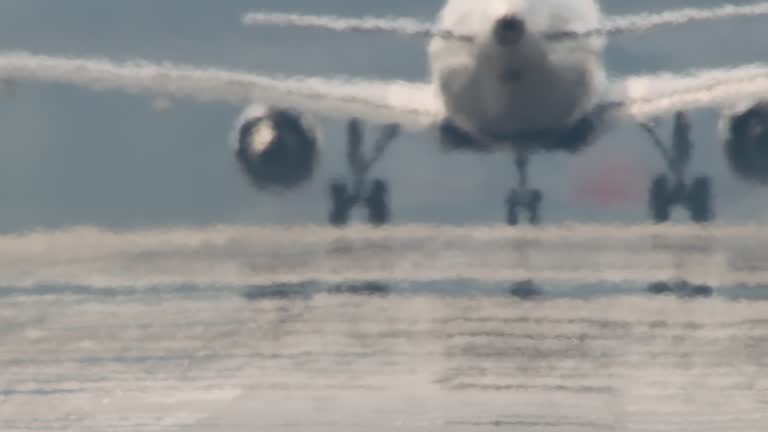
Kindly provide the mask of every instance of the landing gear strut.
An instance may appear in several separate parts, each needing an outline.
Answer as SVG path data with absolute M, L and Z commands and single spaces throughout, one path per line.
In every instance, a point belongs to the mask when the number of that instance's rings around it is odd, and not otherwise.
M 399 125 L 388 125 L 383 127 L 374 145 L 372 154 L 367 158 L 363 153 L 363 125 L 358 119 L 351 119 L 348 124 L 347 156 L 350 175 L 350 179 L 336 179 L 331 182 L 330 187 L 331 210 L 329 216 L 329 223 L 335 226 L 343 226 L 347 224 L 352 210 L 359 204 L 363 204 L 368 212 L 368 222 L 375 226 L 387 224 L 391 218 L 389 202 L 389 189 L 387 183 L 381 179 L 369 180 L 368 175 L 371 169 L 382 156 L 399 133 Z
M 691 220 L 697 223 L 704 223 L 711 222 L 714 218 L 711 178 L 707 176 L 697 176 L 689 184 L 686 180 L 686 173 L 693 148 L 693 144 L 690 138 L 690 124 L 684 113 L 678 112 L 675 117 L 675 122 L 673 132 L 673 145 L 667 145 L 662 141 L 655 127 L 646 123 L 640 125 L 648 134 L 667 164 L 668 170 L 667 174 L 660 174 L 655 177 L 651 184 L 649 192 L 649 209 L 653 220 L 657 223 L 663 223 L 669 220 L 672 208 L 676 205 L 681 205 L 688 210 Z
M 533 189 L 528 187 L 528 174 L 529 154 L 526 149 L 520 149 L 515 152 L 515 163 L 518 176 L 518 182 L 517 187 L 511 190 L 506 200 L 506 219 L 508 225 L 518 225 L 519 221 L 519 214 L 520 210 L 527 211 L 529 224 L 536 225 L 540 223 L 540 206 L 543 199 L 543 193 L 538 189 Z

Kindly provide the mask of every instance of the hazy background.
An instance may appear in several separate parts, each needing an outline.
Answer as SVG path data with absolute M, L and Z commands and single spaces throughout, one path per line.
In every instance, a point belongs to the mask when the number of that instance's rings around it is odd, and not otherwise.
M 326 220 L 328 179 L 343 172 L 343 123 L 321 120 L 325 150 L 314 182 L 286 196 L 267 196 L 250 188 L 237 167 L 225 140 L 240 110 L 229 106 L 175 101 L 169 111 L 154 111 L 152 98 L 87 91 L 71 87 L 21 83 L 15 96 L 0 97 L 0 231 L 9 232 L 40 227 L 92 224 L 115 228 L 186 224 L 239 223 L 321 223 Z M 420 80 L 428 74 L 423 42 L 379 35 L 354 35 L 270 28 L 249 30 L 238 25 L 241 13 L 257 9 L 291 12 L 348 15 L 400 15 L 431 19 L 442 5 L 440 0 L 271 0 L 229 0 L 225 2 L 186 0 L 107 2 L 100 0 L 1 0 L 0 5 L 0 49 L 20 49 L 53 55 L 102 56 L 118 59 L 142 58 L 288 74 L 355 75 L 369 77 Z M 432 134 L 406 134 L 378 168 L 378 174 L 390 179 L 397 222 L 495 223 L 503 220 L 502 200 L 514 180 L 510 156 L 441 155 Z M 651 176 L 662 167 L 660 158 L 636 127 L 628 126 L 610 134 L 597 145 L 577 157 L 559 156 L 533 159 L 533 181 L 547 191 L 544 219 L 550 223 L 564 220 L 640 222 L 646 220 L 645 190 Z M 726 21 L 659 30 L 651 34 L 621 36 L 610 43 L 606 60 L 613 75 L 763 61 L 768 53 L 765 18 Z M 736 181 L 725 166 L 717 138 L 715 113 L 705 112 L 695 115 L 696 150 L 693 171 L 715 174 L 718 216 L 730 222 L 768 217 L 765 192 Z M 717 5 L 721 1 L 638 1 L 616 0 L 602 2 L 608 15 L 686 6 Z M 582 190 L 595 182 L 619 184 L 632 199 L 597 207 Z

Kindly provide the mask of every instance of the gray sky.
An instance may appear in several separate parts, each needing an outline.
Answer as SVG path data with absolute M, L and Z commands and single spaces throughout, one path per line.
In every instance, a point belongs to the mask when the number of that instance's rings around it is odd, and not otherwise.
M 323 223 L 327 216 L 326 189 L 329 178 L 343 172 L 342 123 L 321 120 L 325 145 L 320 167 L 312 184 L 284 196 L 266 195 L 250 188 L 239 172 L 225 140 L 240 110 L 228 106 L 177 101 L 168 112 L 154 112 L 151 99 L 117 93 L 99 93 L 70 87 L 22 83 L 14 97 L 0 97 L 0 231 L 10 232 L 28 228 L 91 224 L 117 228 L 164 225 L 227 223 Z M 0 47 L 55 55 L 102 56 L 119 59 L 142 58 L 288 74 L 349 75 L 418 80 L 426 78 L 427 68 L 423 42 L 378 35 L 352 35 L 280 29 L 244 29 L 239 26 L 239 14 L 252 9 L 346 15 L 400 15 L 431 19 L 442 5 L 438 0 L 376 0 L 230 0 L 223 2 L 188 0 L 109 2 L 101 0 L 3 0 L 0 4 Z M 503 221 L 502 200 L 514 180 L 510 156 L 441 155 L 432 134 L 404 135 L 376 172 L 391 181 L 395 218 L 400 222 L 494 223 Z M 547 191 L 545 221 L 645 221 L 644 190 L 649 178 L 663 166 L 649 144 L 634 127 L 628 126 L 612 133 L 578 157 L 558 156 L 534 159 L 533 180 Z M 762 61 L 768 54 L 765 19 L 740 19 L 661 30 L 651 34 L 621 36 L 610 43 L 605 60 L 612 75 L 724 65 Z M 726 168 L 717 140 L 715 114 L 703 112 L 694 116 L 697 148 L 693 171 L 715 174 L 719 216 L 728 220 L 743 220 L 766 216 L 766 193 L 736 181 Z M 577 191 L 600 167 L 632 167 L 624 180 L 640 189 L 638 200 L 610 207 L 596 207 Z M 719 1 L 615 0 L 602 2 L 607 13 L 614 14 L 693 5 L 717 5 Z

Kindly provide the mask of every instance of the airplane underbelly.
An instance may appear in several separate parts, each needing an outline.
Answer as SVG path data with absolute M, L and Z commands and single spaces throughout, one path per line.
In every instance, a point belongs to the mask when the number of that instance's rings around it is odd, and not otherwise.
M 587 62 L 573 65 L 542 66 L 528 69 L 511 67 L 490 73 L 486 71 L 474 72 L 465 76 L 464 85 L 453 87 L 453 91 L 444 95 L 449 117 L 470 130 L 490 137 L 516 136 L 532 130 L 563 129 L 579 119 L 588 110 L 598 83 L 597 68 Z

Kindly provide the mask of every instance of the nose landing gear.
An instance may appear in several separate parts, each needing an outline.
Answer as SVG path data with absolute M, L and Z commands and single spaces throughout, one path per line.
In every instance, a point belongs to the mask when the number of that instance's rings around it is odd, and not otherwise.
M 708 223 L 714 219 L 713 200 L 711 180 L 708 176 L 697 176 L 689 183 L 686 179 L 686 173 L 693 148 L 693 144 L 690 138 L 690 123 L 684 113 L 678 112 L 675 117 L 672 146 L 667 145 L 663 142 L 654 126 L 646 123 L 640 125 L 647 133 L 667 164 L 668 173 L 656 175 L 650 186 L 648 203 L 651 216 L 654 222 L 663 223 L 669 220 L 672 208 L 676 205 L 680 205 L 687 209 L 691 220 L 697 223 Z
M 343 226 L 347 224 L 352 210 L 360 204 L 364 205 L 368 212 L 368 222 L 375 226 L 387 224 L 391 218 L 391 213 L 389 203 L 389 189 L 386 181 L 379 179 L 368 180 L 368 175 L 371 169 L 382 156 L 399 133 L 399 125 L 388 125 L 383 127 L 374 145 L 373 152 L 368 158 L 363 155 L 363 134 L 362 123 L 356 119 L 351 119 L 348 124 L 347 157 L 351 180 L 337 179 L 332 181 L 329 188 L 331 203 L 329 218 L 330 225 Z
M 541 222 L 540 208 L 543 198 L 543 194 L 540 189 L 528 188 L 528 173 L 529 155 L 528 151 L 524 149 L 516 150 L 515 157 L 515 163 L 518 175 L 518 182 L 517 187 L 511 190 L 506 200 L 506 220 L 508 225 L 518 225 L 519 221 L 519 214 L 520 210 L 526 211 L 528 215 L 528 220 L 531 225 L 537 225 Z

